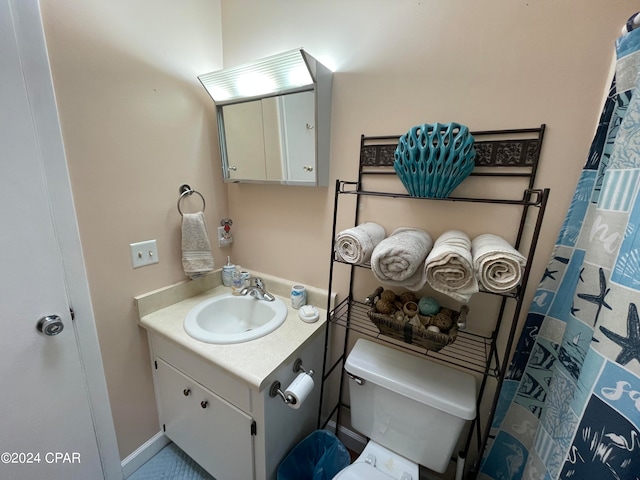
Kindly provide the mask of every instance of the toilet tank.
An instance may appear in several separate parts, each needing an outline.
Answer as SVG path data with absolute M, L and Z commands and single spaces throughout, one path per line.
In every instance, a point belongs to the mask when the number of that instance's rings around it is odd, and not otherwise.
M 445 471 L 466 421 L 474 419 L 476 414 L 476 381 L 471 375 L 431 361 L 363 339 L 358 339 L 345 363 L 345 371 L 363 380 L 362 384 L 353 378 L 349 380 L 351 420 L 352 425 L 357 431 L 398 454 L 428 468 L 441 473 Z

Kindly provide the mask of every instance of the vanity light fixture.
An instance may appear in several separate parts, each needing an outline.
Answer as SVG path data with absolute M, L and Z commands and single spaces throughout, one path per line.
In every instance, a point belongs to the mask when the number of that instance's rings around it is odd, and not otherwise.
M 278 95 L 313 89 L 316 79 L 316 60 L 301 48 L 268 57 L 232 68 L 220 70 L 198 76 L 200 81 L 217 105 L 222 105 L 254 98 Z

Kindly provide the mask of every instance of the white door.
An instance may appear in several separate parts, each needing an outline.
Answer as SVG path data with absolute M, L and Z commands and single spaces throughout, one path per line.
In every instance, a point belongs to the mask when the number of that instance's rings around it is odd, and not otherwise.
M 34 69 L 29 63 L 38 59 L 26 58 L 19 39 L 27 38 L 18 17 L 27 10 L 13 0 L 0 0 L 0 208 L 0 450 L 0 479 L 46 479 L 57 480 L 106 478 L 98 448 L 97 435 L 89 397 L 90 392 L 81 357 L 77 329 L 71 317 L 59 238 L 61 225 L 57 222 L 51 206 L 48 168 L 40 131 L 33 112 L 42 106 L 43 99 L 28 94 L 25 72 Z M 39 332 L 36 325 L 41 317 L 59 316 L 64 329 L 52 328 L 50 336 Z M 37 1 L 31 1 L 29 15 L 38 14 Z

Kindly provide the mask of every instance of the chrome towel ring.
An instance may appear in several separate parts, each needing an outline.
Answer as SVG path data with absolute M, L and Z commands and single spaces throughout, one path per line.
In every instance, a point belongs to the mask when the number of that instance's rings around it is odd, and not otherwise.
M 201 199 L 203 203 L 202 210 L 204 212 L 206 205 L 205 199 L 201 193 L 193 189 L 187 184 L 183 184 L 180 188 L 180 196 L 177 203 L 177 209 L 182 217 L 184 215 L 181 209 L 181 202 L 184 198 L 193 194 L 197 194 Z

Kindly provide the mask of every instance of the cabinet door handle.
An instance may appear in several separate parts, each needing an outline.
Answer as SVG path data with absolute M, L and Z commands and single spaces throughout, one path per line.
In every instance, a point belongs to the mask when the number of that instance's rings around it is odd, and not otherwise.
M 203 409 L 207 408 L 208 404 L 208 401 L 204 400 L 206 401 L 201 401 L 201 403 L 200 404 Z
M 184 396 L 189 396 L 191 392 L 192 391 L 188 388 L 185 388 L 183 391 Z

